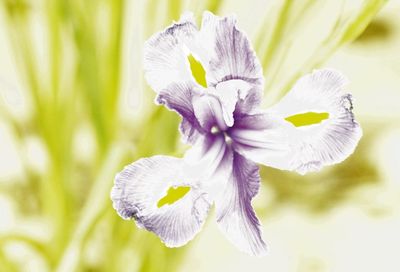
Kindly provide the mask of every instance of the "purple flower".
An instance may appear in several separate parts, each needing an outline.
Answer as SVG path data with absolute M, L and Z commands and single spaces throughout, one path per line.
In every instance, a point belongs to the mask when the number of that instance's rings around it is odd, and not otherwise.
M 263 76 L 261 66 L 245 35 L 235 27 L 235 19 L 231 17 L 219 18 L 206 11 L 199 31 L 191 16 L 186 15 L 178 22 L 151 37 L 146 43 L 144 63 L 147 81 L 157 93 L 156 102 L 178 113 L 182 118 L 180 129 L 184 141 L 193 147 L 181 158 L 160 155 L 141 159 L 127 166 L 116 176 L 111 195 L 115 209 L 123 219 L 135 219 L 137 225 L 155 233 L 169 247 L 183 246 L 199 232 L 206 218 L 211 205 L 215 203 L 217 222 L 221 230 L 229 240 L 241 250 L 254 255 L 263 255 L 267 248 L 261 236 L 260 224 L 251 205 L 252 198 L 257 194 L 260 184 L 259 168 L 256 163 L 305 174 L 342 161 L 353 152 L 362 134 L 361 128 L 353 117 L 351 95 L 344 91 L 347 80 L 338 72 L 331 70 L 318 70 L 301 78 L 280 102 L 268 110 L 259 109 L 263 88 Z M 329 118 L 317 124 L 298 127 L 285 119 L 290 116 L 307 112 L 329 113 Z M 201 62 L 206 72 L 207 88 L 198 84 L 192 75 L 188 60 L 189 53 Z M 168 205 L 157 205 L 171 187 L 186 187 L 190 189 L 181 199 Z

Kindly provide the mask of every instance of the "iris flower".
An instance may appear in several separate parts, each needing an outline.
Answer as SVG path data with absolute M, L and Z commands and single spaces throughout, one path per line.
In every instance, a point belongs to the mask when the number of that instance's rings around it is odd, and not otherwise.
M 317 70 L 301 78 L 286 95 L 274 106 L 266 110 L 259 108 L 263 92 L 263 75 L 261 66 L 245 34 L 236 28 L 236 19 L 232 16 L 221 18 L 206 11 L 199 31 L 191 15 L 185 14 L 180 20 L 164 30 L 152 36 L 145 44 L 144 64 L 146 78 L 149 84 L 157 94 L 156 103 L 176 112 L 182 117 L 180 129 L 183 141 L 192 146 L 182 158 L 160 155 L 140 159 L 127 166 L 116 176 L 111 195 L 114 208 L 123 219 L 135 219 L 138 226 L 154 233 L 169 247 L 178 247 L 188 243 L 201 229 L 211 207 L 215 203 L 216 221 L 223 234 L 239 249 L 253 255 L 263 255 L 266 251 L 266 245 L 262 238 L 259 221 L 251 205 L 252 198 L 257 194 L 260 186 L 259 164 L 304 174 L 342 161 L 353 152 L 362 134 L 361 128 L 354 118 L 351 95 L 345 91 L 346 79 L 341 73 L 329 69 Z M 305 126 L 296 125 L 290 118 L 295 118 L 309 112 L 326 116 L 321 122 Z M 200 63 L 205 71 L 205 83 L 195 79 L 192 72 L 190 58 Z M 180 190 L 183 196 L 174 202 L 165 200 L 165 195 Z

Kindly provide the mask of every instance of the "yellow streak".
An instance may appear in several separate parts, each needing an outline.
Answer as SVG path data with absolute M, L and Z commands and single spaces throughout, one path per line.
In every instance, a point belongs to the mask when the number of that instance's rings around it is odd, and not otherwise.
M 159 208 L 167 204 L 169 205 L 174 203 L 185 196 L 190 190 L 191 188 L 186 186 L 183 186 L 179 187 L 170 187 L 168 190 L 166 195 L 158 201 L 157 206 Z
M 206 77 L 206 73 L 201 63 L 192 56 L 194 55 L 189 55 L 187 58 L 189 62 L 191 71 L 194 78 L 197 82 L 198 83 L 204 87 L 207 87 Z
M 329 118 L 329 113 L 323 112 L 325 113 L 308 112 L 306 113 L 298 114 L 287 117 L 285 120 L 291 123 L 295 126 L 297 127 L 311 125 L 320 123 L 320 122 Z

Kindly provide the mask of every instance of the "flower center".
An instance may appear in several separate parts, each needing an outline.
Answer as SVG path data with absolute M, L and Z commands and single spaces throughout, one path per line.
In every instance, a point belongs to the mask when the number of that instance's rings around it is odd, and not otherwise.
M 217 126 L 213 126 L 211 129 L 211 133 L 215 135 L 220 133 L 221 131 Z
M 223 131 L 218 128 L 220 127 L 214 126 L 213 126 L 210 131 L 213 135 L 223 134 L 225 141 L 227 144 L 231 144 L 232 143 L 232 139 L 226 131 Z

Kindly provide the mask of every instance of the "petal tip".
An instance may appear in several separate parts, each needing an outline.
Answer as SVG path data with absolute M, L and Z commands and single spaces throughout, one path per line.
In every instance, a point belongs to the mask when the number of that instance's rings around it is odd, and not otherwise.
M 137 213 L 136 209 L 126 201 L 125 201 L 123 196 L 124 192 L 124 185 L 122 181 L 121 174 L 121 173 L 127 169 L 127 167 L 123 167 L 125 168 L 119 173 L 117 173 L 114 179 L 114 184 L 112 188 L 110 193 L 110 197 L 112 201 L 112 205 L 114 209 L 121 218 L 125 220 L 130 220 L 134 218 Z

